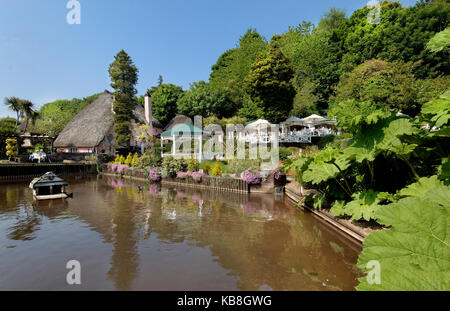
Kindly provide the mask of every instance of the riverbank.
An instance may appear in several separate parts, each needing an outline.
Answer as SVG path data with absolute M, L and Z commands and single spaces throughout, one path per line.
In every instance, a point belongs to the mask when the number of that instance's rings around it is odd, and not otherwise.
M 382 226 L 364 222 L 354 222 L 350 219 L 341 217 L 339 218 L 334 216 L 326 209 L 316 209 L 310 204 L 307 203 L 299 204 L 307 195 L 311 193 L 311 190 L 304 190 L 303 195 L 300 191 L 300 186 L 296 181 L 292 181 L 286 185 L 285 190 L 286 195 L 296 207 L 313 214 L 318 218 L 344 233 L 348 236 L 362 244 L 367 236 L 374 231 L 381 230 Z

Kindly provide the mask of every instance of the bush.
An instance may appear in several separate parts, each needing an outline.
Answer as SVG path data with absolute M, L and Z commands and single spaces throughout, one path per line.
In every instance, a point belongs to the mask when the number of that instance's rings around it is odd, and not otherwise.
M 161 178 L 160 168 L 152 168 L 148 170 L 148 175 L 150 180 L 154 182 L 158 182 L 162 179 Z
M 287 148 L 285 147 L 279 147 L 279 160 L 283 161 L 287 160 L 291 155 L 292 157 L 293 152 Z
M 251 173 L 253 172 L 249 169 L 247 169 L 243 174 L 242 178 L 247 184 L 252 185 L 256 185 L 261 184 L 262 180 L 261 174 L 259 172 Z
M 162 167 L 164 171 L 167 176 L 174 177 L 176 177 L 178 172 L 185 172 L 187 169 L 187 164 L 185 160 L 183 159 L 175 159 L 174 157 L 170 156 L 165 158 L 164 158 L 162 162 Z
M 205 174 L 209 175 L 212 169 L 211 165 L 208 161 L 207 163 L 205 163 L 203 170 Z
M 148 167 L 152 168 L 159 167 L 162 165 L 162 159 L 160 151 L 160 148 L 153 147 L 153 148 L 146 150 L 146 151 L 142 156 L 137 159 L 135 163 L 135 167 L 141 168 L 143 169 Z
M 188 169 L 190 172 L 194 172 L 199 171 L 199 166 L 200 166 L 199 162 L 195 159 L 190 159 L 187 161 L 188 165 Z
M 218 163 L 216 163 L 212 171 L 212 176 L 222 176 L 223 172 L 221 165 Z
M 6 156 L 10 157 L 8 158 L 16 157 L 17 155 L 17 141 L 16 139 L 8 138 L 10 139 L 6 139 Z
M 239 175 L 249 168 L 253 170 L 259 170 L 261 162 L 261 160 L 259 159 L 235 159 L 229 161 L 227 166 L 226 169 L 226 173 Z

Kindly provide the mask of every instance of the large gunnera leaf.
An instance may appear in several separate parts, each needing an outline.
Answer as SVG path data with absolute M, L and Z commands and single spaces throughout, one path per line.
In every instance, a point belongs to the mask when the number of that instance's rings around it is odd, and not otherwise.
M 421 198 L 417 196 L 404 198 L 393 204 L 380 208 L 376 213 L 379 223 L 390 227 L 390 229 L 373 232 L 365 239 L 363 251 L 358 259 L 358 267 L 364 271 L 369 273 L 369 277 L 361 277 L 357 290 L 382 290 L 437 291 L 450 290 L 450 187 L 440 185 L 428 191 L 423 190 L 431 185 L 436 180 L 427 180 L 427 184 L 423 183 L 417 188 L 410 186 L 409 190 L 417 189 L 422 194 L 426 192 Z M 379 280 L 370 277 L 378 263 L 379 265 Z
M 377 195 L 379 194 L 371 189 L 360 193 L 353 194 L 353 200 L 346 204 L 341 201 L 336 201 L 333 205 L 330 211 L 334 216 L 342 216 L 346 215 L 351 216 L 354 221 L 363 219 L 369 222 L 371 219 L 375 219 L 375 213 L 379 207 L 380 200 Z

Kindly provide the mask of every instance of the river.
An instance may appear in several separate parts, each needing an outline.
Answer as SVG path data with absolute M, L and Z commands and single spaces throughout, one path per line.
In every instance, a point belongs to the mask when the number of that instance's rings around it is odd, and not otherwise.
M 42 202 L 34 202 L 27 182 L 0 183 L 0 290 L 298 290 L 353 290 L 358 283 L 357 278 L 361 274 L 356 267 L 357 256 L 362 248 L 309 214 L 295 209 L 281 195 L 251 195 L 202 190 L 162 187 L 134 181 L 92 176 L 67 178 L 70 184 L 69 190 L 75 194 L 73 199 Z M 69 285 L 65 278 L 70 269 L 65 266 L 71 260 L 77 260 L 81 266 L 81 285 Z

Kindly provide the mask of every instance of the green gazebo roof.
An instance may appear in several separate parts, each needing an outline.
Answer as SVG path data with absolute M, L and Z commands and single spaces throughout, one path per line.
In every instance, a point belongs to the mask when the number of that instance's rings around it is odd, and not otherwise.
M 181 133 L 185 134 L 196 135 L 208 134 L 208 133 L 188 123 L 183 123 L 175 125 L 172 129 L 171 127 L 171 129 L 161 133 L 161 137 L 169 137 L 175 134 L 178 135 Z

